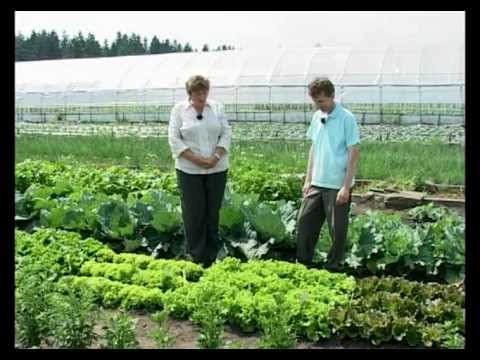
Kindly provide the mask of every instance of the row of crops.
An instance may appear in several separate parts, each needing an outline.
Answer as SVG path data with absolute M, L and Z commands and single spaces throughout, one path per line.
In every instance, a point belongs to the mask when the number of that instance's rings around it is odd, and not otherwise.
M 19 228 L 30 229 L 36 226 L 77 231 L 82 234 L 100 239 L 117 251 L 128 251 L 169 258 L 184 257 L 185 251 L 180 204 L 174 173 L 162 173 L 158 170 L 138 171 L 117 167 L 98 169 L 93 166 L 75 166 L 37 161 L 26 161 L 16 166 L 16 218 Z M 405 223 L 398 215 L 371 211 L 353 218 L 348 233 L 349 242 L 345 264 L 348 272 L 357 275 L 380 274 L 407 275 L 451 282 L 457 281 L 464 277 L 464 220 L 446 208 L 436 208 L 427 205 L 413 210 L 409 214 L 409 223 Z M 294 259 L 295 249 L 296 219 L 299 207 L 301 179 L 293 175 L 278 178 L 278 174 L 270 174 L 272 187 L 255 190 L 256 183 L 238 172 L 233 174 L 220 215 L 220 231 L 224 242 L 218 257 L 234 256 L 243 259 L 263 258 Z M 331 240 L 325 227 L 317 246 L 315 260 L 319 265 L 324 264 Z M 270 183 L 264 177 L 264 184 Z
M 166 137 L 168 133 L 168 125 L 164 123 L 154 125 L 150 124 L 121 125 L 95 124 L 43 123 L 25 123 L 21 122 L 16 124 L 16 135 L 29 134 L 58 135 L 104 135 L 120 137 L 128 136 L 151 137 Z M 446 125 L 442 126 L 420 125 L 397 126 L 389 125 L 359 125 L 362 140 L 398 142 L 405 141 L 430 141 L 434 139 L 447 143 L 464 143 L 465 133 L 465 127 L 457 125 Z M 280 124 L 276 123 L 266 124 L 232 122 L 233 140 L 271 140 L 276 139 L 299 140 L 306 140 L 307 124 Z
M 351 103 L 346 103 L 343 105 L 353 112 L 366 113 L 405 114 L 443 115 L 462 116 L 464 113 L 464 104 L 454 103 Z M 108 114 L 117 112 L 120 113 L 136 113 L 140 112 L 155 113 L 170 113 L 173 105 L 131 104 L 116 104 L 118 105 L 100 106 L 90 106 L 86 105 L 53 107 L 44 106 L 42 107 L 18 107 L 16 112 L 37 114 L 44 113 L 81 113 Z M 315 110 L 312 103 L 254 103 L 250 104 L 240 103 L 238 104 L 225 104 L 225 110 L 227 113 L 246 112 L 295 112 L 302 111 L 311 112 Z

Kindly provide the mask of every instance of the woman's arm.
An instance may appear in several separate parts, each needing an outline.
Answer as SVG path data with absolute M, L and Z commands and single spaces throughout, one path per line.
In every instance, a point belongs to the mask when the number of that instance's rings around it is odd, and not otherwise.
M 183 142 L 182 137 L 180 132 L 181 122 L 180 118 L 178 113 L 180 108 L 177 104 L 172 110 L 170 115 L 170 119 L 168 129 L 168 140 L 171 151 L 174 159 L 178 158 L 186 150 L 190 148 Z
M 181 153 L 180 156 L 196 164 L 197 165 L 208 169 L 208 168 L 212 167 L 211 163 L 211 159 L 205 158 L 194 154 L 190 149 L 187 149 Z

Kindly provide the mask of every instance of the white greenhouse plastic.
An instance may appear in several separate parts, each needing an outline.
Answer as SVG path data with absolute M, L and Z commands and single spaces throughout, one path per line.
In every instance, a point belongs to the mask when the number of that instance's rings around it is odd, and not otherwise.
M 337 99 L 349 105 L 362 121 L 379 119 L 383 121 L 387 114 L 399 116 L 398 121 L 427 121 L 432 116 L 435 123 L 463 120 L 465 66 L 463 45 L 449 48 L 427 47 L 412 49 L 389 48 L 372 49 L 317 47 L 312 48 L 201 52 L 81 59 L 71 59 L 19 62 L 15 63 L 17 121 L 43 121 L 64 119 L 100 121 L 124 120 L 141 121 L 168 121 L 168 111 L 174 103 L 187 97 L 184 86 L 188 77 L 195 74 L 207 76 L 211 82 L 210 97 L 225 103 L 230 118 L 236 120 L 277 121 L 307 121 L 312 111 L 306 85 L 316 76 L 327 76 L 335 83 Z

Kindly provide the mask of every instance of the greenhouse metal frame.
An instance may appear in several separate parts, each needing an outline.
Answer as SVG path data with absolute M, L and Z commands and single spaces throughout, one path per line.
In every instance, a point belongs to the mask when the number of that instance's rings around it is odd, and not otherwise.
M 458 46 L 451 49 L 432 47 L 404 49 L 312 48 L 182 53 L 101 58 L 49 60 L 15 63 L 16 120 L 40 122 L 59 121 L 88 122 L 167 122 L 173 104 L 186 98 L 184 85 L 189 76 L 196 74 L 207 76 L 211 82 L 210 97 L 224 103 L 227 116 L 231 121 L 290 122 L 309 122 L 314 110 L 308 94 L 307 84 L 317 76 L 329 77 L 336 86 L 336 98 L 354 113 L 362 124 L 392 123 L 397 124 L 419 123 L 440 125 L 464 123 L 464 46 Z

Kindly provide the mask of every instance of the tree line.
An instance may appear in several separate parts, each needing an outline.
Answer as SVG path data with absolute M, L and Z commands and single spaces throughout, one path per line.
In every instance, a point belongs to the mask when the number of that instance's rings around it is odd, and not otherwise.
M 156 35 L 151 40 L 134 33 L 129 35 L 118 32 L 116 38 L 110 45 L 106 38 L 101 45 L 94 34 L 88 33 L 86 37 L 80 32 L 73 37 L 69 37 L 64 31 L 61 37 L 54 31 L 47 32 L 45 29 L 39 32 L 34 31 L 27 37 L 20 33 L 15 36 L 15 61 L 27 61 L 53 59 L 76 58 L 108 57 L 132 55 L 160 54 L 164 53 L 185 52 L 197 52 L 199 49 L 193 48 L 189 42 L 182 44 L 174 40 L 165 39 L 161 41 Z M 211 49 L 209 48 L 208 44 L 204 44 L 201 50 L 202 52 L 215 51 L 233 50 L 234 46 L 221 45 Z

